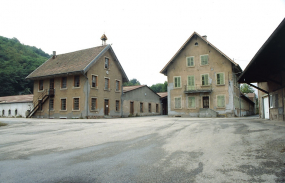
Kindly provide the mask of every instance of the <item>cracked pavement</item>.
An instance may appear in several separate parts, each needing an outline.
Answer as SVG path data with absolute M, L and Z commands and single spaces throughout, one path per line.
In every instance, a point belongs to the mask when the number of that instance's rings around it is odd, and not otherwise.
M 8 126 L 0 127 L 0 178 L 1 182 L 226 182 L 285 182 L 285 126 L 277 126 L 265 120 L 251 117 L 247 118 L 171 118 L 163 116 L 109 119 L 34 119 L 0 118 L 0 122 L 7 122 Z

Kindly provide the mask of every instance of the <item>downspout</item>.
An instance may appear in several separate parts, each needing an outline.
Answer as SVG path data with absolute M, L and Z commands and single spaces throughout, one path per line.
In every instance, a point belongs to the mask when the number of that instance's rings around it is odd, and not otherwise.
M 240 118 L 241 116 L 241 96 L 240 83 L 239 84 L 239 98 L 240 112 Z
M 86 99 L 87 106 L 86 111 L 86 117 L 88 120 L 88 116 L 89 104 L 89 91 L 88 93 L 89 86 L 88 88 L 89 84 L 88 78 L 84 73 L 84 71 L 82 71 L 82 73 L 85 77 L 87 79 L 87 83 L 86 96 L 87 96 Z M 86 73 L 87 75 L 87 72 Z

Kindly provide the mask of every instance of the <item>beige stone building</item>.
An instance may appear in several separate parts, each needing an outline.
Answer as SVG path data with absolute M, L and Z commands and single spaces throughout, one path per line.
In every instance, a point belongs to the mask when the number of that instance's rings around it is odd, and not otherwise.
M 198 33 L 194 32 L 181 47 L 160 72 L 168 77 L 168 116 L 182 116 L 205 117 L 215 117 L 220 115 L 227 116 L 238 116 L 240 108 L 239 86 L 237 82 L 237 75 L 242 72 L 241 67 L 221 51 L 208 41 L 206 36 L 201 37 Z M 243 115 L 246 115 L 247 105 L 248 100 L 241 100 Z
M 123 117 L 134 116 L 146 116 L 157 115 L 161 115 L 161 110 L 162 108 L 160 100 L 160 96 L 149 88 L 148 86 L 144 85 L 138 85 L 136 86 L 124 86 L 123 89 L 122 101 L 123 103 Z
M 56 55 L 54 51 L 53 56 L 25 78 L 27 79 L 34 80 L 34 108 L 28 116 L 29 117 L 48 118 L 94 118 L 106 116 L 118 117 L 122 117 L 122 107 L 121 96 L 123 92 L 122 87 L 122 82 L 128 82 L 128 78 L 123 69 L 111 46 L 105 44 L 107 38 L 104 34 L 101 38 L 104 44 L 102 46 L 86 49 L 64 54 Z

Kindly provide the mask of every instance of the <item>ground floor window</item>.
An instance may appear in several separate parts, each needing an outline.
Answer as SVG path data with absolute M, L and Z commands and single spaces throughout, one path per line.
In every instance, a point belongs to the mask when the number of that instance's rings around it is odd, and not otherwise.
M 79 98 L 74 98 L 73 101 L 73 110 L 79 110 Z
M 143 113 L 143 103 L 141 101 L 140 106 L 140 112 Z
M 18 112 L 17 113 L 17 109 L 15 109 L 15 116 L 17 116 Z
M 2 116 L 6 115 L 5 114 L 5 110 L 2 110 Z
M 38 100 L 39 110 L 42 111 L 42 100 Z
M 116 111 L 119 111 L 120 109 L 120 101 L 118 100 L 116 100 Z
M 9 108 L 8 113 L 9 117 L 11 114 L 11 110 Z
M 195 97 L 188 97 L 188 108 L 195 108 L 196 107 L 195 104 Z
M 91 98 L 91 110 L 96 110 L 97 108 L 97 98 Z
M 66 99 L 61 99 L 61 110 L 66 110 Z
M 225 108 L 225 96 L 223 95 L 218 95 L 217 98 L 217 107 L 223 108 L 224 106 Z
M 175 109 L 181 109 L 182 108 L 181 105 L 181 97 L 177 97 L 176 99 L 175 97 Z
M 149 103 L 148 106 L 149 113 L 151 113 L 151 103 Z
M 156 113 L 160 112 L 159 111 L 159 107 L 157 103 L 156 105 Z
M 50 99 L 49 104 L 49 110 L 54 110 L 54 99 Z

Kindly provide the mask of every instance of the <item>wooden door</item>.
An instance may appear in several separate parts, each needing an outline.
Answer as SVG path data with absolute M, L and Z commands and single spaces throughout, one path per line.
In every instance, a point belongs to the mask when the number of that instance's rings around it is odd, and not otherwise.
M 265 119 L 269 119 L 269 106 L 268 97 L 264 97 L 263 100 L 263 110 L 264 114 L 263 114 Z
M 105 99 L 104 106 L 104 115 L 109 115 L 109 100 L 107 99 Z
M 209 97 L 207 96 L 203 96 L 203 108 L 209 108 Z
M 134 112 L 134 102 L 130 102 L 130 114 L 132 114 L 133 116 Z

